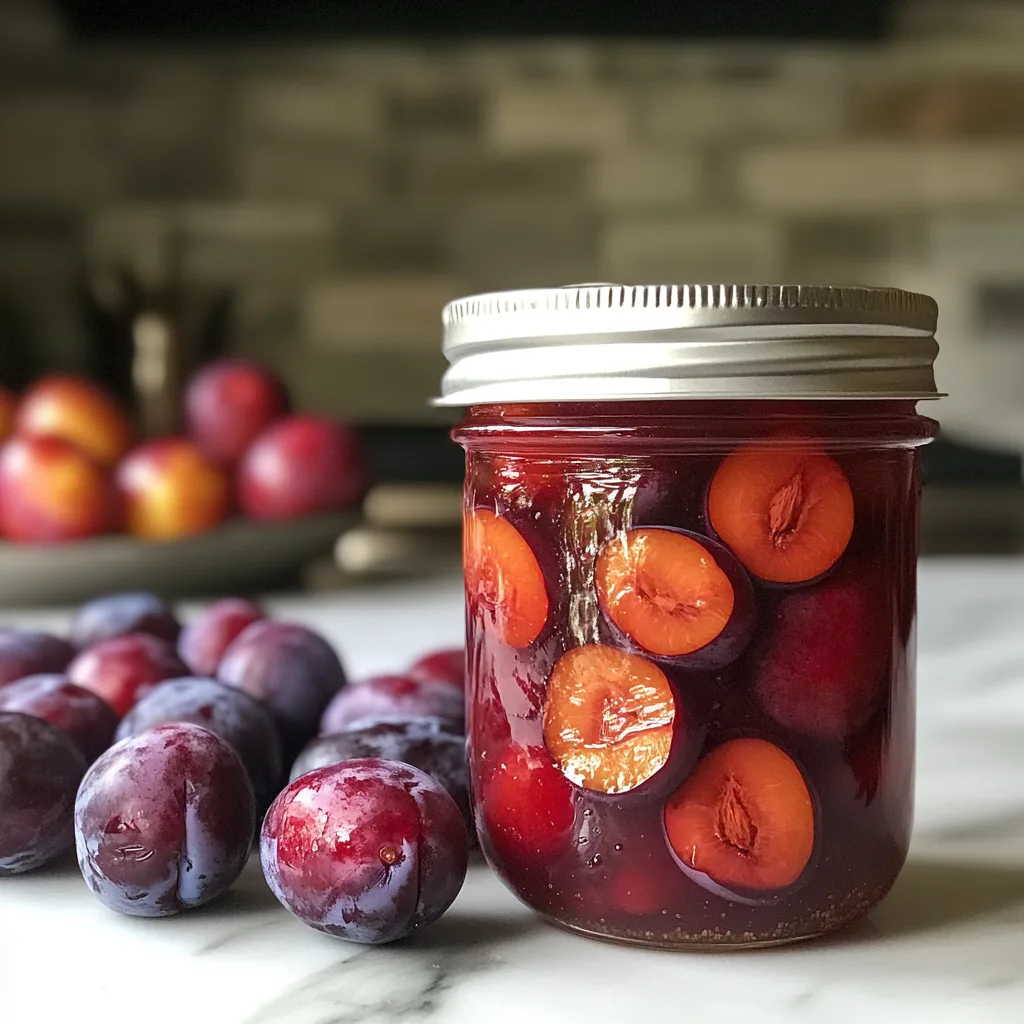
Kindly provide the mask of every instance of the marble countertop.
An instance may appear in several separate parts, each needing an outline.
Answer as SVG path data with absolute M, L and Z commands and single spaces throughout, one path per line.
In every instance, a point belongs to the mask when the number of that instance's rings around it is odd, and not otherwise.
M 978 1024 L 1024 1021 L 1024 560 L 926 561 L 921 570 L 919 775 L 916 831 L 910 861 L 891 895 L 867 922 L 832 939 L 771 951 L 729 954 L 676 954 L 624 948 L 563 934 L 535 920 L 483 867 L 474 868 L 456 904 L 440 922 L 411 943 L 365 948 L 318 935 L 288 915 L 267 892 L 255 860 L 228 896 L 208 908 L 164 921 L 131 920 L 105 910 L 86 891 L 73 862 L 0 883 L 0 1024 L 140 1022 L 144 1024 L 383 1024 L 402 1021 L 616 1024 L 632 1021 L 780 1022 Z M 461 627 L 460 584 L 450 579 L 435 583 L 363 589 L 328 599 L 270 602 L 273 608 L 322 628 L 337 640 L 356 675 L 391 668 L 422 649 L 459 641 Z M 6 615 L 3 621 L 48 622 L 53 616 Z

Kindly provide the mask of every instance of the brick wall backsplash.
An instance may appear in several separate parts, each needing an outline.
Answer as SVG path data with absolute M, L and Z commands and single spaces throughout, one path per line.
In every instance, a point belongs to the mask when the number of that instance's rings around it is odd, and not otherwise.
M 593 42 L 325 47 L 213 52 L 76 49 L 32 0 L 13 0 L 0 15 L 0 312 L 27 326 L 44 364 L 75 365 L 79 333 L 73 287 L 83 263 L 123 260 L 153 284 L 167 276 L 173 235 L 186 281 L 230 286 L 235 296 L 232 345 L 284 367 L 301 403 L 367 420 L 436 422 L 446 417 L 425 406 L 440 373 L 438 309 L 447 298 L 471 290 L 603 280 L 757 278 L 881 282 L 889 266 L 930 265 L 948 223 L 990 222 L 1024 213 L 1024 3 L 926 0 L 906 5 L 892 40 L 870 48 Z

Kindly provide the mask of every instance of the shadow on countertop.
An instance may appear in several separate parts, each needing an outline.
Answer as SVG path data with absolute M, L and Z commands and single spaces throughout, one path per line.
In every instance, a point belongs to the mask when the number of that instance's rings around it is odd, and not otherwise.
M 940 859 L 936 857 L 912 855 L 887 898 L 871 916 L 871 922 L 880 937 L 893 938 L 944 928 L 972 920 L 1024 907 L 1024 866 L 988 863 L 967 859 Z

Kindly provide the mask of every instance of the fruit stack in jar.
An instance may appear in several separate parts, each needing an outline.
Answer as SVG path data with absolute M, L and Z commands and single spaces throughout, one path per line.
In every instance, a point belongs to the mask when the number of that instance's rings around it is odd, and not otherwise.
M 913 690 L 907 653 L 913 642 L 917 518 L 906 497 L 917 492 L 916 453 L 844 441 L 840 428 L 826 428 L 814 403 L 766 403 L 734 412 L 729 447 L 678 439 L 660 451 L 624 450 L 609 428 L 603 442 L 574 429 L 572 406 L 482 406 L 467 418 L 468 460 L 465 523 L 471 776 L 483 848 L 490 862 L 518 896 L 552 922 L 594 935 L 654 945 L 767 944 L 818 934 L 860 917 L 884 895 L 905 859 L 911 816 Z M 636 423 L 678 414 L 663 403 L 629 409 Z

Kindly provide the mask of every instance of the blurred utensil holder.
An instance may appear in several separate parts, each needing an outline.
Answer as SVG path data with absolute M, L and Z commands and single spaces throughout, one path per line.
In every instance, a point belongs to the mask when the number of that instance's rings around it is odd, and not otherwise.
M 106 387 L 133 413 L 141 436 L 148 438 L 174 433 L 180 426 L 183 393 L 188 377 L 201 364 L 225 352 L 233 296 L 230 287 L 189 282 L 184 271 L 185 238 L 180 229 L 170 228 L 162 238 L 157 264 L 165 269 L 157 280 L 149 279 L 127 260 L 104 261 L 85 268 L 80 295 L 90 329 L 89 376 Z

